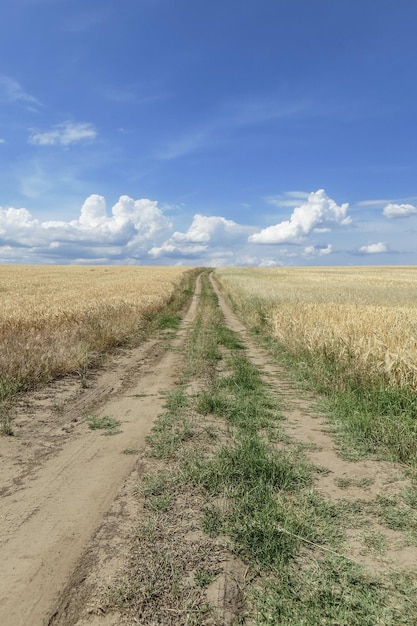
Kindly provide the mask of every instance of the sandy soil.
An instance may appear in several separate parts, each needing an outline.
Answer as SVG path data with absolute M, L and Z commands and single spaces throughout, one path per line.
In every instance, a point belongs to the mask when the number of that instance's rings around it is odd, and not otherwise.
M 138 348 L 121 354 L 104 370 L 89 380 L 87 389 L 83 389 L 79 380 L 61 380 L 38 393 L 22 396 L 13 424 L 17 436 L 0 438 L 0 471 L 2 478 L 0 520 L 0 560 L 2 569 L 0 579 L 0 625 L 5 626 L 40 626 L 48 623 L 60 596 L 86 547 L 105 516 L 136 462 L 134 451 L 141 449 L 156 417 L 163 408 L 163 393 L 173 387 L 179 363 L 176 349 L 182 345 L 187 324 L 191 322 L 196 312 L 198 288 L 181 329 L 169 344 L 167 338 L 151 339 Z M 90 430 L 87 415 L 109 416 L 121 422 L 116 435 L 104 436 L 104 430 Z

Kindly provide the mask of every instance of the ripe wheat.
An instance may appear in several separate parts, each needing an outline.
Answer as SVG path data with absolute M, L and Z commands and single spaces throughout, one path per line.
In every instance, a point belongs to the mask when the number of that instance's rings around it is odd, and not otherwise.
M 219 279 L 253 325 L 263 323 L 271 335 L 275 338 L 293 355 L 305 355 L 350 368 L 358 378 L 375 382 L 379 380 L 385 384 L 417 388 L 417 268 L 402 267 L 352 268 L 276 268 L 272 269 L 250 268 L 235 269 L 227 268 L 216 271 Z
M 113 347 L 124 343 L 140 332 L 146 318 L 154 315 L 172 299 L 187 271 L 179 267 L 138 267 L 20 266 L 0 266 L 0 340 L 2 348 L 0 355 L 0 399 L 15 391 L 69 372 L 81 371 L 97 359 L 100 354 Z

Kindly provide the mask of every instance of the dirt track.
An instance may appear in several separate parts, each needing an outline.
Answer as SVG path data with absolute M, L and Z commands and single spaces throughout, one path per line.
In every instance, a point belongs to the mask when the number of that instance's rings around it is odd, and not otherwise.
M 16 421 L 17 437 L 0 438 L 0 470 L 2 477 L 0 548 L 1 575 L 0 580 L 0 625 L 5 626 L 40 626 L 48 622 L 58 599 L 82 553 L 135 463 L 137 457 L 122 452 L 142 448 L 156 416 L 162 411 L 163 402 L 162 393 L 174 386 L 178 357 L 174 350 L 182 345 L 186 326 L 193 320 L 197 307 L 198 287 L 181 329 L 167 351 L 166 339 L 150 340 L 140 347 L 121 356 L 119 360 L 90 383 L 88 390 L 84 391 L 78 381 L 65 381 L 26 400 Z M 85 415 L 93 409 L 95 415 L 109 416 L 120 421 L 120 432 L 112 436 L 103 436 L 103 430 L 89 430 Z M 56 412 L 57 390 L 63 392 L 59 398 L 70 398 Z

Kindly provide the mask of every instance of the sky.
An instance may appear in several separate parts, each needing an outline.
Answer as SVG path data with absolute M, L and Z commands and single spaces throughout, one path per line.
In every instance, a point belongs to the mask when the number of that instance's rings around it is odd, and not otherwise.
M 417 0 L 97 0 L 2 0 L 0 8 L 0 263 L 244 266 L 410 265 L 417 264 Z

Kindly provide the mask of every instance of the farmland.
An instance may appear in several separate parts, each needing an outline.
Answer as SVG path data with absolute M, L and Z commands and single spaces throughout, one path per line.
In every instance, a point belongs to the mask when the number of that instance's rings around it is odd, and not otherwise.
M 302 378 L 332 401 L 333 414 L 338 416 L 344 434 L 369 451 L 375 450 L 397 460 L 414 464 L 416 450 L 415 395 L 417 384 L 417 270 L 413 268 L 380 268 L 341 268 L 221 269 L 216 274 L 233 302 L 244 318 L 256 331 L 266 335 Z
M 48 623 L 52 626 L 94 626 L 98 618 L 117 624 L 144 623 L 221 626 L 240 623 L 318 626 L 405 625 L 416 621 L 417 487 L 413 451 L 413 380 L 409 374 L 391 378 L 387 363 L 375 373 L 368 354 L 369 373 L 353 364 L 359 350 L 333 352 L 309 341 L 309 332 L 299 315 L 311 305 L 310 333 L 318 326 L 324 336 L 332 323 L 335 345 L 342 332 L 343 315 L 329 317 L 333 306 L 357 305 L 351 310 L 350 329 L 359 347 L 365 344 L 357 330 L 371 328 L 393 355 L 390 332 L 384 337 L 375 312 L 382 309 L 381 318 L 413 306 L 413 271 L 393 272 L 391 299 L 387 299 L 387 270 L 284 270 L 226 269 L 199 272 L 192 299 L 190 285 L 197 272 L 170 274 L 169 268 L 156 269 L 150 289 L 129 289 L 131 268 L 117 268 L 111 280 L 112 268 L 95 268 L 97 280 L 90 280 L 89 268 L 73 268 L 77 281 L 66 311 L 77 305 L 75 319 L 80 321 L 92 302 L 99 302 L 94 325 L 105 324 L 112 284 L 120 281 L 113 300 L 123 318 L 126 302 L 157 293 L 158 271 L 166 294 L 138 315 L 130 333 L 100 346 L 123 345 L 132 349 L 119 350 L 88 375 L 85 389 L 77 376 L 63 377 L 17 397 L 12 436 L 0 438 L 0 458 L 4 515 L 0 550 L 6 573 L 0 582 L 0 623 L 19 625 Z M 360 322 L 360 311 L 373 310 L 373 327 Z M 280 326 L 281 309 L 294 320 L 288 327 Z M 328 419 L 339 425 L 337 445 Z M 328 318 L 319 325 L 321 308 L 326 305 Z M 38 284 L 32 301 L 42 307 Z M 27 328 L 36 328 L 36 316 L 27 318 Z M 91 289 L 89 298 L 74 297 Z M 142 278 L 149 268 L 137 268 Z M 188 310 L 180 303 L 189 300 Z
M 18 391 L 69 373 L 77 372 L 81 376 L 90 365 L 97 362 L 101 355 L 108 350 L 133 340 L 143 333 L 147 320 L 153 317 L 174 298 L 187 273 L 185 268 L 132 267 L 26 266 L 0 266 L 0 337 L 2 348 L 0 355 L 0 399 L 4 399 Z

